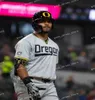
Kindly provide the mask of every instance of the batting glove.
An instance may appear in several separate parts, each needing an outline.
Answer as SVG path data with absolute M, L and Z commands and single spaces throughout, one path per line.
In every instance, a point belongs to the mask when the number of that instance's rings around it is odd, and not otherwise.
M 35 100 L 41 100 L 40 97 L 39 90 L 38 89 L 33 83 L 30 78 L 31 77 L 27 77 L 23 79 L 23 81 L 27 88 L 29 93 L 33 98 Z

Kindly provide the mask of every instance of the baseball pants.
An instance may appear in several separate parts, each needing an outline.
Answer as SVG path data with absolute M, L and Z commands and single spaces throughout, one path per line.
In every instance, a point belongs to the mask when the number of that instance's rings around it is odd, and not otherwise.
M 37 79 L 32 79 L 33 83 L 34 84 L 36 84 L 34 85 L 40 88 L 39 91 L 41 98 L 41 100 L 59 100 L 57 94 L 56 89 L 53 82 L 47 83 L 45 83 L 41 81 L 35 80 Z M 14 82 L 14 86 L 16 94 L 17 94 L 17 98 L 19 98 L 16 100 L 32 100 L 28 98 L 30 98 L 30 97 L 28 93 L 27 88 L 23 83 L 21 80 L 16 79 Z

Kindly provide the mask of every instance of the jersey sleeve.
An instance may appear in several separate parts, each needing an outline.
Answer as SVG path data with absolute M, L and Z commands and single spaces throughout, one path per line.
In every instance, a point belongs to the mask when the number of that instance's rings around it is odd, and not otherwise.
M 14 58 L 18 58 L 28 61 L 29 59 L 30 51 L 31 47 L 29 43 L 26 41 L 22 41 L 24 42 L 18 42 L 15 47 L 16 52 Z

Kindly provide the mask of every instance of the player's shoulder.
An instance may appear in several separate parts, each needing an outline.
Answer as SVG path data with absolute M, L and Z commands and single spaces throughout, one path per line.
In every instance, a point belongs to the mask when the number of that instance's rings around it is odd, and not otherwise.
M 26 36 L 20 40 L 19 40 L 15 46 L 17 45 L 30 44 L 30 40 L 31 42 L 33 40 L 33 36 L 32 33 Z
M 50 38 L 49 38 L 51 43 L 54 45 L 59 49 L 59 47 L 57 43 L 55 42 Z
M 28 42 L 33 40 L 33 36 L 32 33 L 26 36 L 17 42 L 19 43 Z
M 30 34 L 21 39 L 21 41 L 28 41 L 33 40 L 33 33 Z

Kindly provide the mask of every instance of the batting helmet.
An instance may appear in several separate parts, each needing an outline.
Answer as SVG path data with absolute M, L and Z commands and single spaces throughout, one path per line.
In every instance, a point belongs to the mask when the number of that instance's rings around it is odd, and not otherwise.
M 53 26 L 53 24 L 54 20 L 51 15 L 52 14 L 47 11 L 41 11 L 36 13 L 35 13 L 32 19 L 32 25 L 35 31 L 38 31 L 40 34 L 42 32 L 43 34 L 42 26 L 38 25 L 38 23 L 48 21 L 52 23 L 52 28 Z

